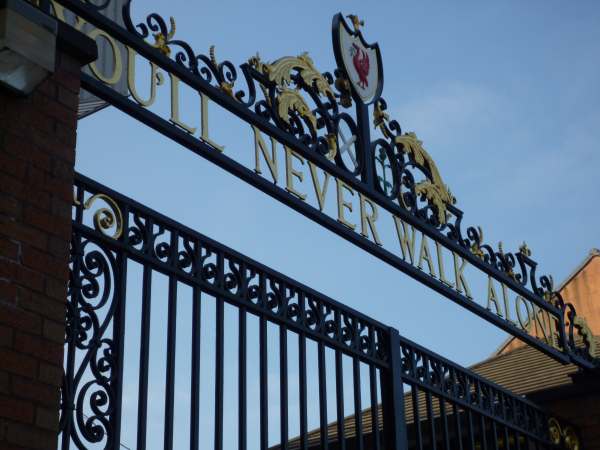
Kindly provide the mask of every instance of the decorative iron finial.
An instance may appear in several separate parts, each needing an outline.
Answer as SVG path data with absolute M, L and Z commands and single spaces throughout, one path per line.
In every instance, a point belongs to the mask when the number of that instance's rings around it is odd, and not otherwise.
M 340 93 L 340 103 L 343 107 L 348 108 L 352 105 L 352 100 L 350 88 L 350 83 L 345 77 L 337 76 L 334 84 Z
M 373 115 L 373 124 L 375 128 L 377 128 L 381 126 L 386 122 L 389 120 L 389 115 L 382 109 L 381 104 L 380 102 L 375 102 L 375 105 Z M 382 131 L 384 131 L 385 136 L 385 132 L 383 128 L 382 127 Z
M 176 25 L 174 17 L 170 17 L 170 22 L 171 28 L 167 35 L 161 32 L 152 34 L 156 42 L 152 45 L 162 52 L 166 56 L 170 56 L 170 48 L 168 44 L 174 36 L 176 29 Z
M 224 92 L 230 96 L 233 96 L 233 83 L 228 82 L 224 80 L 220 80 L 220 87 Z M 216 68 L 218 68 L 219 64 L 216 58 L 215 51 L 215 45 L 211 45 L 209 49 L 209 53 L 211 62 L 214 66 Z M 258 53 L 257 56 L 258 58 Z
M 485 241 L 484 240 L 484 237 L 483 230 L 481 226 L 477 226 L 478 234 L 478 239 L 473 239 L 473 243 L 471 245 L 470 249 L 473 254 L 480 259 L 484 260 L 484 254 L 482 250 L 481 249 L 481 242 Z
M 524 241 L 520 247 L 519 248 L 520 253 L 525 256 L 530 257 L 532 254 L 531 250 L 530 250 L 525 241 Z
M 336 155 L 337 155 L 338 149 L 336 135 L 332 133 L 330 133 L 326 135 L 329 150 L 328 154 L 325 156 L 329 159 L 333 161 Z
M 356 15 L 350 14 L 346 16 L 351 20 L 351 21 L 355 31 L 358 32 L 361 26 L 364 26 L 364 20 L 360 20 L 358 16 Z

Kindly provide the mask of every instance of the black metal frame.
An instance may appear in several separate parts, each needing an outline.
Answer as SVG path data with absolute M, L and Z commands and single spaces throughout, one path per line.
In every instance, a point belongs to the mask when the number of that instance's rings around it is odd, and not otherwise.
M 199 374 L 207 369 L 200 366 L 200 303 L 214 300 L 216 312 L 214 411 L 214 449 L 222 450 L 224 429 L 224 304 L 232 305 L 238 312 L 238 419 L 239 449 L 246 449 L 248 412 L 258 410 L 247 402 L 247 368 L 254 363 L 246 355 L 248 332 L 246 321 L 248 314 L 258 317 L 260 389 L 260 449 L 268 450 L 268 358 L 279 358 L 281 449 L 290 449 L 287 424 L 290 414 L 288 400 L 288 335 L 293 334 L 298 340 L 300 449 L 309 449 L 307 422 L 307 340 L 317 344 L 318 399 L 320 415 L 320 449 L 334 448 L 334 442 L 327 435 L 327 370 L 335 371 L 338 435 L 335 448 L 393 449 L 422 448 L 425 442 L 432 448 L 477 448 L 488 443 L 496 449 L 511 436 L 514 443 L 510 448 L 563 448 L 564 443 L 552 436 L 549 415 L 530 402 L 400 336 L 398 332 L 290 278 L 81 175 L 76 175 L 66 340 L 65 379 L 62 392 L 61 449 L 101 446 L 118 449 L 121 437 L 124 342 L 131 330 L 126 329 L 127 277 L 128 260 L 143 267 L 141 318 L 133 323 L 141 329 L 137 423 L 137 449 L 146 449 L 147 429 L 148 374 L 152 272 L 159 272 L 168 277 L 168 298 L 164 448 L 173 449 L 176 333 L 179 284 L 191 286 L 193 299 L 192 338 L 183 351 L 191 357 L 190 448 L 199 449 Z M 344 375 L 352 377 L 355 418 L 353 445 L 344 433 Z M 362 428 L 362 416 L 360 367 L 368 368 L 372 428 Z M 279 329 L 279 355 L 267 354 L 267 323 Z M 405 387 L 413 400 L 413 422 L 405 422 Z M 352 359 L 352 373 L 343 374 L 342 357 Z M 335 353 L 335 368 L 326 366 L 325 352 Z M 427 405 L 422 418 L 419 400 L 424 398 Z M 211 403 L 203 399 L 203 409 Z M 378 422 L 381 407 L 383 423 Z
M 452 222 L 439 223 L 436 207 L 417 195 L 412 170 L 430 175 L 430 169 L 403 155 L 393 139 L 401 134 L 400 125 L 393 120 L 385 130 L 390 139 L 371 140 L 369 111 L 366 105 L 357 103 L 356 122 L 341 109 L 336 100 L 341 94 L 321 100 L 317 88 L 295 80 L 315 101 L 319 129 L 306 128 L 301 117 L 291 117 L 291 124 L 284 123 L 274 111 L 275 89 L 271 84 L 267 98 L 258 101 L 256 84 L 270 86 L 269 82 L 261 72 L 247 63 L 240 66 L 249 91 L 233 91 L 237 73 L 233 64 L 227 61 L 219 64 L 204 55 L 196 55 L 187 42 L 171 39 L 166 43 L 178 49 L 173 60 L 144 40 L 153 32 L 168 36 L 168 31 L 164 20 L 156 14 L 149 15 L 144 23 L 134 25 L 130 13 L 131 1 L 124 7 L 123 14 L 126 30 L 99 13 L 103 7 L 79 0 L 57 0 L 64 6 L 114 37 L 166 71 L 174 74 L 182 81 L 241 119 L 259 129 L 372 200 L 380 206 L 441 244 L 499 282 L 548 313 L 558 323 L 559 349 L 528 333 L 415 267 L 398 256 L 355 233 L 340 223 L 253 172 L 206 143 L 196 138 L 90 76 L 82 73 L 82 87 L 157 131 L 257 188 L 493 324 L 533 346 L 562 363 L 572 362 L 584 368 L 596 368 L 600 363 L 589 356 L 587 349 L 577 348 L 575 340 L 575 308 L 554 292 L 551 277 L 536 275 L 537 263 L 523 252 L 505 253 L 483 243 L 480 232 L 474 227 L 469 227 L 465 235 L 461 227 L 463 213 L 451 203 L 446 207 Z M 352 122 L 358 130 L 360 159 L 363 163 L 359 179 L 346 169 L 339 155 L 333 163 L 324 156 L 327 151 L 326 139 L 321 133 L 334 131 L 340 119 Z M 379 186 L 375 176 L 374 155 L 377 148 L 384 149 L 396 169 L 391 196 Z M 386 102 L 379 98 L 377 107 L 385 111 Z M 333 86 L 333 77 L 327 73 L 323 77 Z M 230 87 L 231 93 L 223 89 L 224 84 Z M 473 248 L 478 249 L 479 255 L 473 253 Z

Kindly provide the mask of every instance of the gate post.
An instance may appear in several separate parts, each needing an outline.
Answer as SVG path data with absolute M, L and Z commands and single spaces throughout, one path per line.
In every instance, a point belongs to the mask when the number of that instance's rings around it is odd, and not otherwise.
M 55 449 L 57 444 L 65 328 L 65 313 L 71 228 L 71 215 L 80 67 L 96 58 L 96 45 L 92 40 L 68 26 L 57 21 L 23 0 L 0 0 L 0 95 L 0 448 Z
M 401 373 L 402 370 L 401 363 L 399 331 L 389 326 L 387 347 L 389 358 L 389 370 L 381 370 L 381 376 L 380 378 L 383 414 L 384 448 L 391 450 L 407 450 L 408 446 L 404 406 L 404 398 L 402 378 Z

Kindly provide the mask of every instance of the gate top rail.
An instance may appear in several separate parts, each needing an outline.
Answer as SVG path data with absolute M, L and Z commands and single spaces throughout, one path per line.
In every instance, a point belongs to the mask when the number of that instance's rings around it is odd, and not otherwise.
M 308 336 L 382 367 L 387 367 L 387 350 L 385 346 L 388 327 L 381 323 L 293 279 L 165 216 L 76 172 L 75 179 L 75 213 L 74 229 L 90 239 L 127 253 L 130 258 L 144 264 L 149 264 L 156 270 L 165 274 L 176 276 L 179 281 L 193 286 L 197 285 L 207 292 L 261 316 L 266 315 L 269 319 L 286 325 L 290 329 Z M 92 209 L 94 228 L 83 223 L 84 211 Z

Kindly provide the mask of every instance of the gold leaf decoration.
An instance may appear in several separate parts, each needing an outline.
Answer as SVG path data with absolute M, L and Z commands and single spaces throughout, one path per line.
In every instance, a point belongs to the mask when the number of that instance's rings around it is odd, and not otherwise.
M 298 90 L 284 88 L 277 99 L 278 113 L 279 117 L 289 125 L 290 124 L 289 111 L 292 110 L 297 112 L 301 116 L 309 121 L 315 131 L 317 127 L 317 120 L 306 102 Z
M 174 17 L 170 17 L 170 22 L 171 28 L 166 37 L 162 32 L 153 34 L 155 42 L 153 46 L 158 49 L 166 56 L 170 56 L 171 51 L 169 45 L 168 47 L 168 42 L 173 38 L 176 31 L 176 25 Z
M 108 204 L 110 208 L 102 207 L 96 210 L 93 215 L 94 226 L 96 230 L 114 239 L 118 239 L 123 234 L 123 215 L 117 203 L 112 198 L 105 194 L 100 193 L 92 196 L 83 204 L 83 209 L 86 210 L 90 209 L 97 200 L 101 200 Z M 111 235 L 110 229 L 115 226 L 115 230 Z
M 274 82 L 281 88 L 289 86 L 292 82 L 291 76 L 294 70 L 298 71 L 303 81 L 310 86 L 314 85 L 320 94 L 333 97 L 333 92 L 329 84 L 325 78 L 315 67 L 313 61 L 308 54 L 305 52 L 297 57 L 290 56 L 281 58 L 270 64 L 264 64 L 261 66 L 263 73 L 267 74 L 270 81 Z
M 424 167 L 429 171 L 430 177 L 426 180 L 417 183 L 415 187 L 417 194 L 425 196 L 431 204 L 435 205 L 438 220 L 442 224 L 446 223 L 446 214 L 447 204 L 453 204 L 456 200 L 444 183 L 434 161 L 422 145 L 422 141 L 418 140 L 415 133 L 409 132 L 395 138 L 395 143 L 401 145 L 404 152 L 411 156 L 417 164 Z
M 565 425 L 561 426 L 559 422 L 556 418 L 550 418 L 548 421 L 548 430 L 550 439 L 553 445 L 558 446 L 564 441 L 564 448 L 568 450 L 581 450 L 580 440 L 575 431 L 570 425 Z
M 593 358 L 595 357 L 596 343 L 592 331 L 584 318 L 579 316 L 575 316 L 573 320 L 573 326 L 577 329 L 579 334 L 582 338 L 588 350 L 589 355 Z

